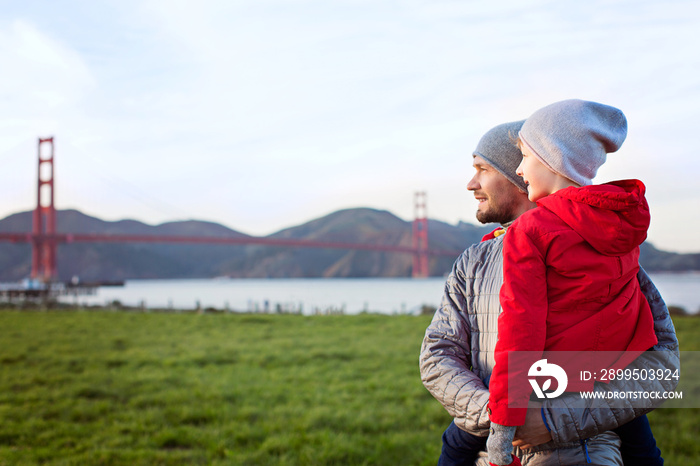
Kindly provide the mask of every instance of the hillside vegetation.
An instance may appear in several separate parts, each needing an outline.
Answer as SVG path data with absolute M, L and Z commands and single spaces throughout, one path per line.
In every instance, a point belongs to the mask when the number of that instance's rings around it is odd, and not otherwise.
M 58 277 L 66 282 L 76 275 L 84 281 L 108 281 L 143 278 L 204 278 L 221 276 L 259 278 L 338 277 L 403 277 L 411 275 L 412 255 L 354 250 L 277 247 L 182 244 L 71 243 L 58 245 Z M 271 234 L 269 238 L 276 238 L 387 245 L 411 246 L 412 224 L 386 211 L 364 208 L 337 211 L 318 219 Z M 248 236 L 215 223 L 198 221 L 171 222 L 153 226 L 133 220 L 110 222 L 91 217 L 74 210 L 57 212 L 57 231 L 63 233 L 98 233 L 102 234 L 243 237 Z M 452 225 L 430 219 L 428 228 L 430 249 L 454 251 L 453 255 L 435 256 L 430 259 L 430 272 L 434 277 L 448 274 L 458 254 L 493 229 L 496 225 L 478 226 L 467 223 Z M 649 271 L 671 271 L 700 270 L 700 254 L 678 254 L 661 251 L 649 244 L 643 244 L 640 262 Z M 29 276 L 31 265 L 29 244 L 0 243 L 0 281 L 17 281 Z M 22 212 L 0 220 L 0 232 L 31 232 L 31 212 Z

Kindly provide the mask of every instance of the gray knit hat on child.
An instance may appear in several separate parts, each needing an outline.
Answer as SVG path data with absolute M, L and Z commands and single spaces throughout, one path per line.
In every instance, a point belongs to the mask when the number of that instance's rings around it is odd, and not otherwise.
M 493 167 L 510 181 L 526 193 L 527 187 L 522 178 L 516 174 L 516 170 L 522 159 L 522 154 L 515 144 L 515 141 L 522 126 L 525 120 L 507 123 L 496 126 L 483 135 L 473 153 L 473 155 L 482 157 Z
M 606 154 L 617 151 L 625 140 L 627 133 L 627 122 L 624 114 L 617 108 L 594 102 L 572 99 L 551 104 L 537 111 L 524 122 L 519 134 L 520 140 L 546 165 L 553 171 L 582 186 L 591 184 L 599 168 L 606 160 Z

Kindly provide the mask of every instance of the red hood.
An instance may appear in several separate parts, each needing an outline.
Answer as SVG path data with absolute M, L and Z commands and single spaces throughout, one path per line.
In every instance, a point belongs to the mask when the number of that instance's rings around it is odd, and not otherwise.
M 580 188 L 571 187 L 560 190 L 538 201 L 538 205 L 551 211 L 567 224 L 595 249 L 602 254 L 610 256 L 622 255 L 637 247 L 645 240 L 650 222 L 650 214 L 645 195 L 645 186 L 640 180 L 624 180 L 598 185 L 585 186 Z

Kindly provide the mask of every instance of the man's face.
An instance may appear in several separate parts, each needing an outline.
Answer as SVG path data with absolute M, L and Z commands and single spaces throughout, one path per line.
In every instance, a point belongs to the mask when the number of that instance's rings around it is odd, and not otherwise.
M 474 192 L 475 197 L 479 203 L 476 215 L 478 221 L 482 223 L 507 223 L 515 219 L 525 210 L 530 207 L 525 193 L 512 183 L 482 158 L 474 155 L 473 165 L 476 172 L 467 185 L 467 189 Z

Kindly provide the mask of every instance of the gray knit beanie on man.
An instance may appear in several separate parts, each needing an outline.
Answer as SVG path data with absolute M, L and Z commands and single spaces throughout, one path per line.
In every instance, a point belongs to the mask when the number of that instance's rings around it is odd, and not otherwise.
M 553 171 L 582 186 L 591 184 L 599 168 L 606 160 L 606 154 L 617 151 L 625 140 L 627 133 L 627 122 L 624 114 L 617 108 L 594 102 L 572 99 L 551 104 L 537 111 L 524 122 L 519 134 L 520 140 L 547 166 Z
M 482 157 L 493 167 L 510 181 L 526 193 L 527 187 L 522 178 L 516 174 L 516 170 L 522 159 L 522 154 L 515 144 L 518 133 L 521 129 L 525 120 L 506 123 L 496 126 L 483 135 L 473 153 L 473 155 Z

